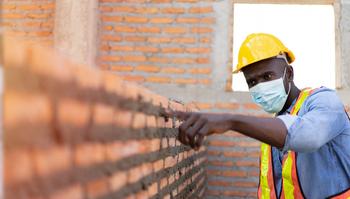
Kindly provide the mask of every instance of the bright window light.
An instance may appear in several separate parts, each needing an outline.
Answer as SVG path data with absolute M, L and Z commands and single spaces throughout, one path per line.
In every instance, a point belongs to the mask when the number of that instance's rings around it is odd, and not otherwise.
M 262 32 L 272 34 L 279 38 L 295 55 L 296 59 L 292 64 L 294 71 L 294 82 L 299 88 L 324 86 L 335 89 L 335 37 L 334 14 L 333 6 L 329 5 L 288 5 L 266 4 L 234 4 L 233 68 L 236 67 L 239 48 L 246 36 L 252 33 Z M 243 74 L 233 74 L 232 89 L 235 91 L 248 91 L 248 89 Z

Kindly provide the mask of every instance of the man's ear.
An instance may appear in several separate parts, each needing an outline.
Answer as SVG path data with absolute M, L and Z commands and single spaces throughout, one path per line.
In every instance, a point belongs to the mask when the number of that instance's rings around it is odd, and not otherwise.
M 290 82 L 294 80 L 294 70 L 292 66 L 290 65 L 288 65 L 287 69 L 287 73 L 288 81 Z

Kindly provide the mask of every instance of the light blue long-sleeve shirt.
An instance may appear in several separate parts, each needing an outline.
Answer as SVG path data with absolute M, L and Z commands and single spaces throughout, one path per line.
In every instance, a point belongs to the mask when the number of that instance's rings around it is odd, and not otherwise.
M 350 188 L 350 122 L 342 104 L 335 91 L 324 87 L 321 87 L 313 92 L 305 101 L 296 117 L 289 114 L 296 100 L 293 103 L 285 113 L 276 117 L 283 121 L 287 128 L 288 132 L 283 149 L 282 150 L 272 147 L 273 158 L 274 176 L 277 192 L 280 196 L 281 189 L 282 163 L 283 157 L 289 149 L 290 150 L 297 152 L 297 171 L 302 191 L 304 195 L 307 199 L 323 199 L 346 190 Z

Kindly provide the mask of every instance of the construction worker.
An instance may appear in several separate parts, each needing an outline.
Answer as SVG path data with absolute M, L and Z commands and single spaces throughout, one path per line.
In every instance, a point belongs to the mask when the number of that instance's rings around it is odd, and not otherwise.
M 293 83 L 294 73 L 291 64 L 295 58 L 292 52 L 284 46 L 282 42 L 274 36 L 269 34 L 260 33 L 249 35 L 240 47 L 237 66 L 234 73 L 242 71 L 244 75 L 254 102 L 267 112 L 275 114 L 275 117 L 266 118 L 236 114 L 228 114 L 188 112 L 173 112 L 169 113 L 183 121 L 179 128 L 179 140 L 184 144 L 189 145 L 195 149 L 200 147 L 205 136 L 223 133 L 229 130 L 233 130 L 261 141 L 260 174 L 260 181 L 258 189 L 258 198 L 303 198 L 312 199 L 335 198 L 350 199 L 350 125 L 349 118 L 342 103 L 334 90 L 323 87 L 312 89 L 307 88 L 301 90 Z M 316 70 L 314 74 L 304 74 L 307 75 L 317 75 Z

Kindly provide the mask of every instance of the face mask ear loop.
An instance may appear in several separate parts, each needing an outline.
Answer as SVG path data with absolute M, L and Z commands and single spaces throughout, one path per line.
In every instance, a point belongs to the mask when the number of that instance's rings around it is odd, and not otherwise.
M 291 89 L 291 82 L 288 83 L 289 87 L 287 95 L 288 97 Z M 285 76 L 287 67 L 286 66 L 284 72 L 283 77 L 283 81 L 285 78 Z

